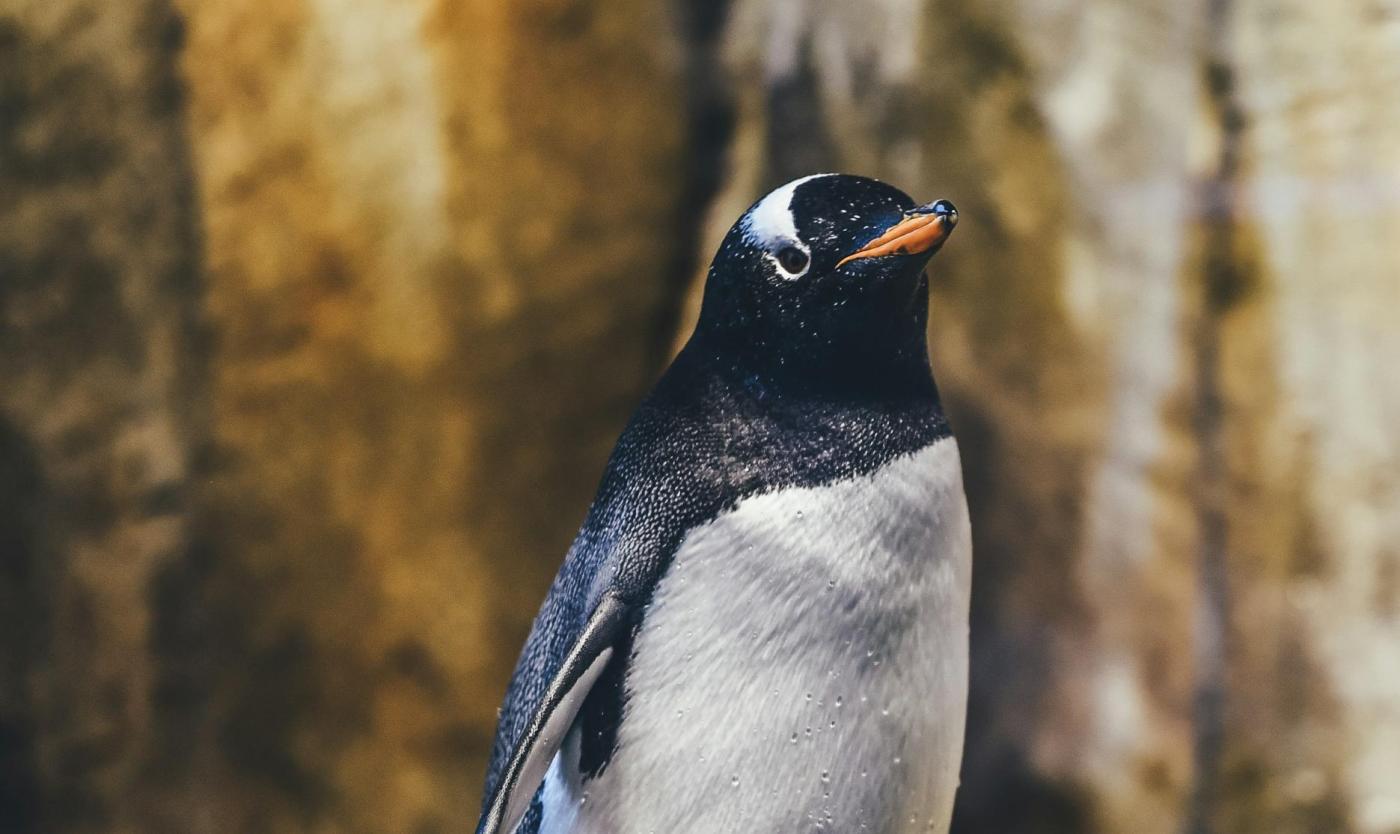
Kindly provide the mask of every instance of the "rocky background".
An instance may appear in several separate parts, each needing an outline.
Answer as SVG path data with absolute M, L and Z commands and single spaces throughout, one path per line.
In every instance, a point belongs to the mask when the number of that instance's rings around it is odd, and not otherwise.
M 720 234 L 755 196 L 795 175 L 834 168 L 883 177 L 924 198 L 953 198 L 965 219 L 935 266 L 931 350 L 963 449 L 976 535 L 973 702 L 956 834 L 1396 834 L 1400 828 L 1400 41 L 1397 0 L 993 0 L 727 0 L 122 0 L 0 0 L 0 831 L 17 833 L 462 832 L 473 825 L 495 709 L 527 624 L 587 504 L 610 444 L 694 316 L 696 280 Z

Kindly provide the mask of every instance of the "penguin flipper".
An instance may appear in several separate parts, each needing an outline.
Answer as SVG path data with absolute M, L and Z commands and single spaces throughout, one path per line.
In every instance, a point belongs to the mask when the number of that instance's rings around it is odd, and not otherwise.
M 605 593 L 567 653 L 563 662 L 528 721 L 523 736 L 513 751 L 477 829 L 478 834 L 512 834 L 528 811 L 550 765 L 577 716 L 589 692 L 614 655 L 618 638 L 624 633 L 631 608 L 611 593 Z

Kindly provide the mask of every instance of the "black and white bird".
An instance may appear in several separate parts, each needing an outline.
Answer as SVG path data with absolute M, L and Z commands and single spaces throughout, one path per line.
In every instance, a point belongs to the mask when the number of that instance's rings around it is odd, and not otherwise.
M 593 503 L 535 622 L 506 694 L 487 776 L 479 834 L 699 834 L 946 831 L 958 780 L 967 694 L 971 537 L 957 451 L 926 356 L 927 263 L 955 226 L 958 214 L 947 200 L 920 206 L 895 187 L 859 176 L 823 174 L 790 181 L 753 205 L 728 232 L 709 269 L 697 329 L 618 440 Z

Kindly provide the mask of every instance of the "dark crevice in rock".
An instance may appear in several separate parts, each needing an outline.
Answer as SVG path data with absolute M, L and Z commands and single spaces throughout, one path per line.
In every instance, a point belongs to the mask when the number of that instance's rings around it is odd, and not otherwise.
M 710 256 L 701 250 L 707 213 L 725 178 L 727 157 L 735 127 L 736 111 L 734 96 L 721 54 L 729 7 L 729 0 L 676 0 L 672 5 L 684 61 L 682 80 L 685 103 L 686 167 L 674 216 L 674 237 L 671 256 L 663 271 L 668 287 L 655 322 L 652 353 L 658 372 L 667 362 L 696 271 Z
M 35 451 L 19 432 L 0 419 L 0 636 L 0 766 L 0 817 L 5 831 L 23 834 L 41 831 L 41 794 L 43 782 L 36 753 L 39 719 L 31 685 L 46 652 L 47 604 L 51 596 L 41 587 L 40 520 L 44 489 Z
M 1221 137 L 1214 169 L 1200 185 L 1200 215 L 1204 228 L 1201 268 L 1203 285 L 1193 342 L 1195 391 L 1193 428 L 1198 450 L 1195 499 L 1198 535 L 1194 652 L 1195 684 L 1193 711 L 1193 779 L 1185 817 L 1186 834 L 1210 834 L 1217 829 L 1227 702 L 1227 640 L 1230 614 L 1228 563 L 1228 475 L 1225 457 L 1225 406 L 1222 394 L 1221 322 L 1247 280 L 1236 258 L 1239 214 L 1236 198 L 1244 120 L 1243 110 L 1235 88 L 1234 67 L 1228 47 L 1233 0 L 1210 0 L 1207 6 L 1207 41 L 1204 67 L 1207 102 Z
M 995 797 L 987 796 L 974 803 L 959 800 L 955 807 L 950 831 L 987 832 L 1030 832 L 1034 834 L 1077 834 L 1094 830 L 1089 819 L 1087 792 L 1046 779 L 1026 758 L 1025 751 L 1012 744 L 978 751 L 984 760 L 982 766 L 986 771 L 997 773 L 999 778 Z

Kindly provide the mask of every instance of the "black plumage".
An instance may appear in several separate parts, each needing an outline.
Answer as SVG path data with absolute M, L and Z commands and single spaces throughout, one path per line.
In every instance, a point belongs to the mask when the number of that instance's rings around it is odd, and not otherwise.
M 480 832 L 500 823 L 490 812 L 514 786 L 519 770 L 512 767 L 562 679 L 581 671 L 567 667 L 585 635 L 614 649 L 610 661 L 584 701 L 575 724 L 581 733 L 580 771 L 587 777 L 606 769 L 625 710 L 627 661 L 652 591 L 687 532 L 724 512 L 746 496 L 788 486 L 814 486 L 872 471 L 895 457 L 923 448 L 949 432 L 926 354 L 927 287 L 922 267 L 928 255 L 874 257 L 837 268 L 837 262 L 895 224 L 915 206 L 910 198 L 888 185 L 860 177 L 833 175 L 810 180 L 794 190 L 790 209 L 799 235 L 810 248 L 809 281 L 776 281 L 764 259 L 769 255 L 739 221 L 725 238 L 709 271 L 700 321 L 692 337 L 626 427 L 607 465 L 598 493 L 537 617 L 508 689 L 488 770 Z M 518 830 L 534 834 L 541 816 L 537 797 Z M 606 616 L 598 617 L 600 601 L 606 601 Z

